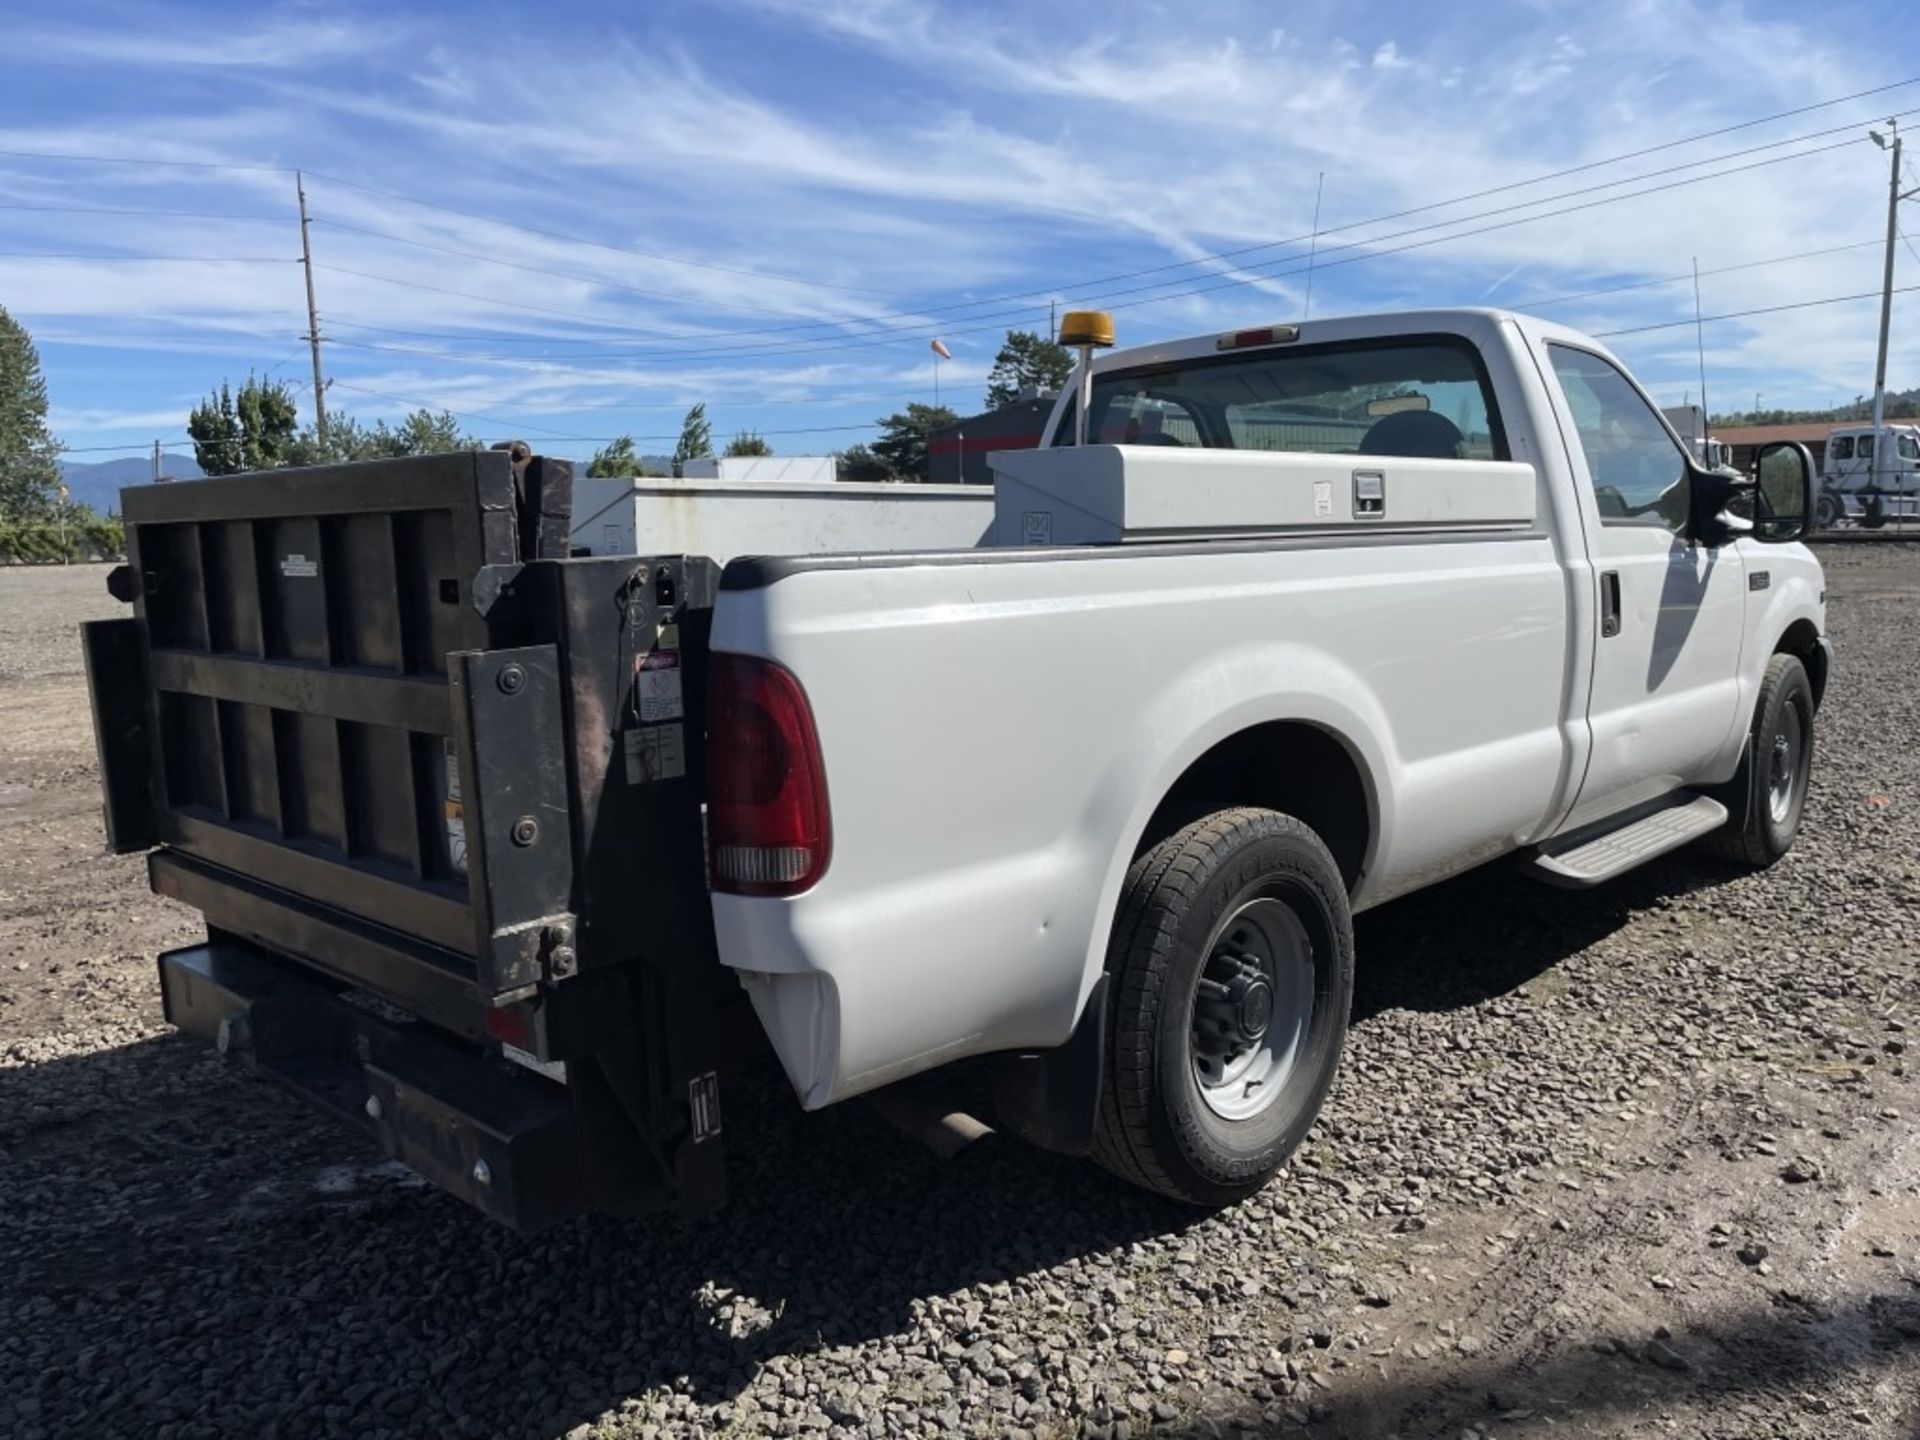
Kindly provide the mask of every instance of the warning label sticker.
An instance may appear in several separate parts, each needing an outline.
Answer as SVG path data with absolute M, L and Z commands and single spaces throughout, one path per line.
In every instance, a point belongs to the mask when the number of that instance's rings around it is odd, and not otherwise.
M 1022 543 L 1026 545 L 1047 545 L 1052 543 L 1052 513 L 1048 511 L 1037 511 L 1033 512 L 1022 512 Z
M 1330 517 L 1333 512 L 1333 487 L 1330 481 L 1315 481 L 1313 487 L 1313 503 L 1315 518 Z
M 455 747 L 451 740 L 445 740 L 444 745 L 445 790 L 444 813 L 450 864 L 455 873 L 467 874 L 467 860 L 463 802 Z
M 641 658 L 636 677 L 636 690 L 639 718 L 648 724 L 681 719 L 684 714 L 682 674 L 679 664 L 680 652 L 672 650 L 655 650 Z
M 643 727 L 627 731 L 624 740 L 628 783 L 636 785 L 683 777 L 686 773 L 684 727 L 676 724 Z
M 279 568 L 283 576 L 290 578 L 316 578 L 318 571 L 318 562 L 299 553 L 290 553 L 281 560 Z

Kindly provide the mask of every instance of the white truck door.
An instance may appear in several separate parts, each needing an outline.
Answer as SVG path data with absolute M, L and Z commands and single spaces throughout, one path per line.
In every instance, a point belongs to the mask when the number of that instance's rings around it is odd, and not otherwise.
M 1738 547 L 1706 548 L 1686 538 L 1689 494 L 1687 456 L 1653 405 L 1619 367 L 1598 352 L 1549 340 L 1543 358 L 1556 380 L 1554 403 L 1564 430 L 1578 442 L 1570 446 L 1585 515 L 1588 547 L 1599 591 L 1589 714 L 1592 748 L 1586 776 L 1565 828 L 1576 828 L 1682 786 L 1703 781 L 1737 719 L 1739 660 L 1744 630 L 1745 574 Z

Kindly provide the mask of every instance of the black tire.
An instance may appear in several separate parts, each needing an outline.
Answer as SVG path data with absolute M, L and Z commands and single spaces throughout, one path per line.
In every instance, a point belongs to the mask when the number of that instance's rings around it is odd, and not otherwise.
M 1353 986 L 1353 936 L 1347 894 L 1339 868 L 1317 834 L 1297 820 L 1270 810 L 1237 807 L 1197 819 L 1137 858 L 1129 872 L 1109 949 L 1111 995 L 1102 1100 L 1093 1156 L 1106 1168 L 1132 1183 L 1190 1204 L 1215 1206 L 1232 1203 L 1262 1187 L 1306 1136 L 1333 1081 L 1347 1029 Z M 1275 930 L 1294 983 L 1270 987 L 1268 1033 L 1282 1037 L 1291 1060 L 1256 1114 L 1227 1119 L 1215 1111 L 1227 1083 L 1205 1099 L 1195 1051 L 1196 997 L 1202 973 L 1232 954 L 1229 925 L 1257 915 L 1263 936 Z M 1310 988 L 1312 1004 L 1304 1021 L 1300 1004 L 1272 1005 L 1287 990 L 1304 999 Z
M 1727 861 L 1754 869 L 1768 868 L 1791 848 L 1801 823 L 1813 758 L 1815 707 L 1812 688 L 1801 660 L 1790 654 L 1774 654 L 1765 670 L 1741 767 L 1732 781 L 1714 793 L 1729 809 L 1729 822 L 1702 842 L 1710 852 Z M 1782 755 L 1790 766 L 1783 796 L 1780 788 Z
M 1818 531 L 1836 530 L 1845 518 L 1845 505 L 1837 495 L 1829 491 L 1822 491 L 1817 501 L 1815 526 Z

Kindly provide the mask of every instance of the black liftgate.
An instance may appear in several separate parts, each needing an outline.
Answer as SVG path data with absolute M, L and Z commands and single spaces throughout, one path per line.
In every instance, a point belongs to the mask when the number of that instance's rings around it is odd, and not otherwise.
M 83 627 L 112 846 L 149 851 L 152 887 L 206 915 L 207 943 L 159 957 L 167 1018 L 368 1130 L 391 1155 L 522 1231 L 586 1210 L 625 1213 L 669 1201 L 699 1213 L 724 1198 L 713 1018 L 719 980 L 706 893 L 700 813 L 704 668 L 716 568 L 696 557 L 568 559 L 570 467 L 483 451 L 138 487 L 122 492 L 129 563 L 113 580 L 134 614 Z

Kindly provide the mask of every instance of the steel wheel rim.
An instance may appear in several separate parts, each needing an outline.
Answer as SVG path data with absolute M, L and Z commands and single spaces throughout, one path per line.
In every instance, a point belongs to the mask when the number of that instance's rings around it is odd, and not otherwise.
M 1804 728 L 1798 707 L 1790 703 L 1785 708 L 1780 731 L 1774 738 L 1769 761 L 1768 804 L 1770 816 L 1775 823 L 1783 823 L 1791 812 L 1803 769 L 1801 752 L 1804 745 Z
M 1277 1103 L 1307 1041 L 1315 1009 L 1316 979 L 1313 945 L 1308 930 L 1290 905 L 1269 895 L 1245 901 L 1216 928 L 1194 987 L 1187 1034 L 1189 1068 L 1201 1099 L 1211 1113 L 1225 1121 L 1248 1121 Z

